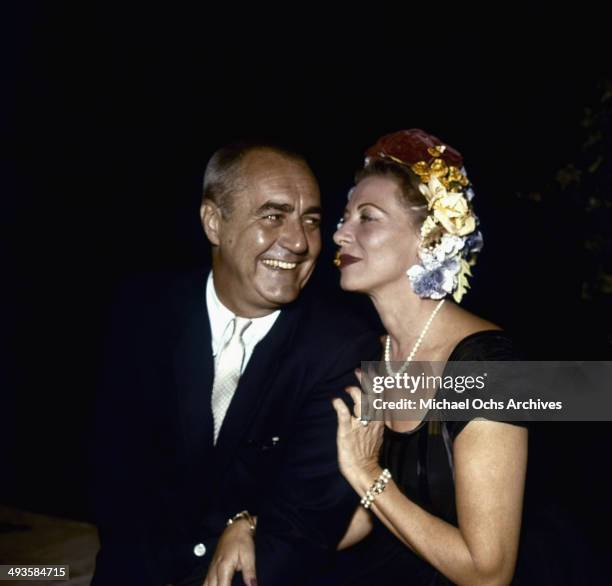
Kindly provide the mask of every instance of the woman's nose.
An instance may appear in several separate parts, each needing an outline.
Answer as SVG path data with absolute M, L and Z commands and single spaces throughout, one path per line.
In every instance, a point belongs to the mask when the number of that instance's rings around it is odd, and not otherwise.
M 333 235 L 333 239 L 336 245 L 341 246 L 350 242 L 351 237 L 350 232 L 348 228 L 346 223 L 341 223 L 336 231 Z

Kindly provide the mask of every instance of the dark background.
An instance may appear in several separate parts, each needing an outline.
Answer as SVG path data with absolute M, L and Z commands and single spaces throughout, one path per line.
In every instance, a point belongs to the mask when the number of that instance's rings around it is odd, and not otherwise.
M 582 22 L 570 13 L 565 22 L 537 21 L 527 14 L 484 14 L 441 23 L 440 14 L 403 14 L 372 7 L 357 19 L 316 14 L 296 5 L 281 12 L 247 14 L 235 6 L 219 17 L 207 6 L 168 4 L 166 8 L 106 3 L 22 2 L 4 10 L 0 40 L 3 59 L 1 128 L 2 338 L 0 503 L 88 520 L 86 441 L 109 294 L 122 278 L 144 271 L 196 266 L 207 262 L 207 246 L 199 226 L 198 209 L 203 168 L 213 150 L 235 138 L 258 135 L 289 142 L 307 155 L 321 183 L 326 215 L 324 228 L 325 248 L 312 285 L 319 295 L 339 295 L 330 239 L 364 149 L 384 133 L 410 127 L 423 127 L 462 151 L 473 184 L 486 245 L 464 305 L 510 330 L 535 359 L 609 359 L 612 346 L 611 185 L 610 52 L 597 25 L 604 18 L 593 13 Z M 544 425 L 532 434 L 528 495 L 534 502 L 555 507 L 574 520 L 592 550 L 604 553 L 606 543 L 596 537 L 611 522 L 610 423 Z M 345 301 L 369 312 L 368 302 L 350 296 Z

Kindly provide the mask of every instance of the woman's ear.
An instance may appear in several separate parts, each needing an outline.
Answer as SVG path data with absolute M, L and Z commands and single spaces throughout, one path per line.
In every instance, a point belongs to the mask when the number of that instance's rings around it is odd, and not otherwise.
M 212 245 L 219 245 L 219 232 L 221 216 L 221 211 L 216 203 L 209 199 L 204 199 L 201 205 L 200 210 L 201 221 L 205 234 Z

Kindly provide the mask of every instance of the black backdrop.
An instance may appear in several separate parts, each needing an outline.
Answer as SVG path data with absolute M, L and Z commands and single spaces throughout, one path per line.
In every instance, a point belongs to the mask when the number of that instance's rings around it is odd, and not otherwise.
M 302 6 L 271 14 L 245 14 L 233 6 L 221 17 L 202 4 L 155 8 L 134 4 L 24 2 L 6 10 L 2 23 L 2 211 L 2 361 L 0 502 L 88 519 L 86 498 L 86 439 L 108 294 L 121 278 L 144 271 L 206 264 L 208 251 L 197 220 L 201 177 L 206 160 L 217 147 L 238 137 L 258 135 L 290 142 L 306 154 L 320 180 L 325 208 L 325 248 L 312 285 L 319 295 L 339 295 L 330 238 L 364 149 L 381 134 L 402 128 L 423 127 L 461 150 L 475 188 L 486 243 L 465 306 L 507 327 L 536 357 L 593 359 L 608 357 L 612 341 L 609 293 L 592 288 L 603 258 L 587 254 L 591 240 L 601 239 L 604 211 L 594 219 L 584 189 L 610 193 L 610 118 L 605 115 L 608 52 L 597 30 L 597 14 L 582 22 L 535 22 L 526 15 L 480 15 L 470 26 L 450 20 L 442 26 L 440 15 L 418 16 L 370 9 L 358 19 L 310 13 Z M 536 502 L 549 503 L 552 497 L 578 521 L 598 549 L 605 546 L 593 536 L 610 522 L 610 423 L 547 425 L 533 435 L 529 493 Z M 581 182 L 571 180 L 571 169 L 586 169 L 599 153 L 605 156 L 599 169 Z M 559 169 L 570 170 L 569 188 L 559 188 Z M 369 312 L 368 303 L 350 297 L 347 301 Z

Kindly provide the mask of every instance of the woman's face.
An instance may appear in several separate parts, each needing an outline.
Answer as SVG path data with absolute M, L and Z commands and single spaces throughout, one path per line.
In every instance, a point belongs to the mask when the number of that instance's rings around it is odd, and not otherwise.
M 407 280 L 406 270 L 418 261 L 417 253 L 418 235 L 411 221 L 410 215 L 400 202 L 400 188 L 393 179 L 379 176 L 371 176 L 360 181 L 354 189 L 345 210 L 342 222 L 334 236 L 334 242 L 340 247 L 339 254 L 341 277 L 340 285 L 345 290 L 371 293 L 390 283 L 403 279 Z

